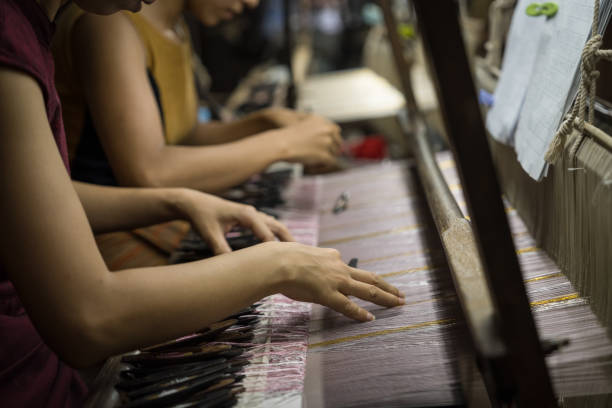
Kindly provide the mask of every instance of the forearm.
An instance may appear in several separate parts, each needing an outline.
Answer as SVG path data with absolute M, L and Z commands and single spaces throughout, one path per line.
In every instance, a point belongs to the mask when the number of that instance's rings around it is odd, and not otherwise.
M 187 145 L 213 145 L 233 142 L 274 128 L 273 123 L 263 114 L 257 112 L 240 119 L 227 123 L 216 121 L 198 123 L 190 136 L 184 143 Z
M 181 199 L 188 193 L 185 189 L 176 188 L 171 189 L 135 188 L 111 187 L 101 186 L 78 182 L 73 182 L 74 187 L 84 208 L 90 224 L 95 233 L 99 233 L 137 228 L 176 219 L 183 218 L 183 214 L 178 210 Z
M 100 358 L 168 340 L 197 330 L 229 316 L 274 292 L 280 280 L 280 274 L 274 276 L 268 252 L 259 246 L 193 263 L 174 266 L 127 270 L 107 275 L 107 289 L 102 293 L 98 303 L 104 306 L 105 317 L 96 330 L 95 349 Z M 134 299 L 147 299 L 136 303 Z
M 253 175 L 265 170 L 270 164 L 286 158 L 288 149 L 283 143 L 281 131 L 272 130 L 257 136 L 238 141 L 216 146 L 164 146 L 158 153 L 142 161 L 140 174 L 145 174 L 144 180 L 137 181 L 137 185 L 144 186 L 165 187 L 182 186 L 208 192 L 219 192 L 243 182 Z

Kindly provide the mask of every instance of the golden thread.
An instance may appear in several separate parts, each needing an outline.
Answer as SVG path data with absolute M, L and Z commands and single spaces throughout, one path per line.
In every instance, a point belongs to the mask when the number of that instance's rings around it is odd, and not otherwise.
M 309 349 L 334 345 L 342 343 L 360 340 L 366 338 L 374 337 L 403 332 L 426 327 L 453 323 L 455 319 L 442 319 L 434 321 L 424 322 L 397 328 L 381 330 L 373 332 L 339 338 L 320 342 L 309 345 Z M 531 307 L 549 304 L 576 299 L 579 297 L 578 293 L 574 293 L 569 295 L 559 297 L 540 301 L 535 301 L 530 303 Z M 443 300 L 455 296 L 449 296 L 444 298 L 434 298 L 416 302 L 409 304 L 412 305 Z
M 455 300 L 456 296 L 453 294 L 449 295 L 448 295 L 440 297 L 436 297 L 408 303 L 402 306 L 404 307 L 411 306 L 420 304 L 429 303 L 440 302 L 450 300 Z
M 570 300 L 576 299 L 580 296 L 577 292 L 572 294 L 568 295 L 550 299 L 546 300 L 538 301 L 531 302 L 530 305 L 533 307 L 548 304 L 560 302 Z
M 360 265 L 381 261 L 403 256 L 423 255 L 432 252 L 428 249 L 423 250 L 419 250 L 388 255 L 380 257 L 372 258 L 362 260 L 358 260 Z M 535 247 L 529 247 L 517 250 L 517 254 L 540 251 L 542 249 Z
M 394 228 L 389 230 L 373 232 L 371 233 L 353 236 L 332 240 L 330 240 L 319 243 L 319 246 L 323 246 L 323 247 L 340 244 L 357 240 L 372 238 L 388 234 L 391 235 L 411 230 L 417 229 L 423 226 L 419 224 L 415 224 L 409 226 Z
M 444 170 L 448 169 L 453 168 L 455 167 L 455 163 L 453 159 L 446 159 L 448 160 L 443 160 L 438 163 L 440 170 Z
M 380 277 L 386 278 L 394 276 L 402 275 L 421 271 L 425 271 L 433 269 L 433 267 L 429 266 L 422 266 L 424 267 L 412 268 L 410 269 L 393 272 L 386 273 L 382 274 L 379 274 Z
M 350 336 L 325 341 L 309 345 L 309 349 L 339 344 L 341 343 L 359 340 L 366 338 L 398 333 L 421 328 L 452 323 L 456 320 L 453 319 L 443 319 L 439 320 L 424 322 L 402 327 L 377 331 L 373 332 Z
M 532 246 L 533 247 L 528 247 L 519 249 L 516 251 L 518 255 L 519 254 L 528 253 L 532 252 L 536 252 L 540 251 L 540 249 L 536 247 Z
M 458 191 L 462 190 L 462 188 L 461 184 L 457 183 L 452 183 L 454 184 L 448 184 L 448 187 L 450 191 Z
M 359 260 L 359 264 L 361 265 L 374 262 L 391 259 L 394 258 L 403 256 L 422 255 L 431 252 L 428 248 L 424 250 L 420 250 L 407 252 L 403 252 L 398 254 L 394 254 L 380 257 L 366 259 L 364 260 Z
M 538 281 L 543 280 L 549 279 L 557 277 L 561 277 L 564 275 L 561 273 L 554 273 L 548 275 L 537 277 L 526 280 L 525 279 L 525 283 L 529 283 Z

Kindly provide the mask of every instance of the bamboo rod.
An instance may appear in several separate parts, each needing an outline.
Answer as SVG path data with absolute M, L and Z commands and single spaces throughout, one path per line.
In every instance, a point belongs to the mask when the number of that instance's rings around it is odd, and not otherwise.
M 589 136 L 609 151 L 612 152 L 612 136 L 603 131 L 595 126 L 585 121 L 585 130 L 588 136 Z
M 449 264 L 456 291 L 477 352 L 482 357 L 489 359 L 501 358 L 506 350 L 494 326 L 496 314 L 480 260 L 474 234 L 468 221 L 464 218 L 443 177 L 427 139 L 427 130 L 425 124 L 418 119 L 415 132 L 409 136 L 417 164 L 417 168 L 433 218 L 439 233 Z

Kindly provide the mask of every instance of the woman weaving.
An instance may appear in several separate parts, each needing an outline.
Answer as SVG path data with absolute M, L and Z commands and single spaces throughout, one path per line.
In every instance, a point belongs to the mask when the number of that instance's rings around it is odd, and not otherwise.
M 63 12 L 58 22 L 58 32 L 54 42 L 58 87 L 63 106 L 74 179 L 99 184 L 149 187 L 172 186 L 188 187 L 208 192 L 218 192 L 235 186 L 279 160 L 299 162 L 309 165 L 330 166 L 335 163 L 341 140 L 338 126 L 322 118 L 279 108 L 264 110 L 230 123 L 212 122 L 198 123 L 196 90 L 192 62 L 193 50 L 183 12 L 189 11 L 207 25 L 213 25 L 238 13 L 246 6 L 255 6 L 259 0 L 174 0 L 158 2 L 144 7 L 140 13 L 118 13 L 105 19 L 86 13 L 73 5 Z
M 265 110 L 230 123 L 213 122 L 197 123 L 197 102 L 192 63 L 193 50 L 182 12 L 189 11 L 207 25 L 213 25 L 238 13 L 246 6 L 255 7 L 259 0 L 172 0 L 145 6 L 140 13 L 121 13 L 105 18 L 86 13 L 73 4 L 61 13 L 54 45 L 58 88 L 62 101 L 73 179 L 96 184 L 149 187 L 187 187 L 209 192 L 219 192 L 239 184 L 280 159 L 318 167 L 332 166 L 340 149 L 341 138 L 336 125 L 318 116 L 301 114 L 280 108 Z M 188 228 L 185 223 L 175 222 L 136 231 L 123 231 L 96 237 L 105 261 L 114 270 L 137 266 L 165 265 L 167 258 Z
M 196 116 L 197 104 L 192 63 L 193 52 L 183 12 L 190 11 L 204 23 L 212 25 L 241 11 L 244 5 L 255 6 L 259 0 L 166 0 L 144 7 L 140 13 L 119 13 L 107 18 L 85 14 L 74 5 L 62 12 L 54 45 L 57 69 L 58 88 L 63 106 L 74 179 L 99 184 L 150 187 L 172 186 L 189 187 L 208 192 L 218 192 L 235 186 L 279 160 L 299 162 L 309 165 L 330 166 L 335 163 L 341 140 L 338 126 L 318 116 L 302 114 L 279 108 L 264 110 L 230 123 L 212 122 L 198 123 Z
M 0 245 L 0 400 L 3 406 L 80 406 L 87 390 L 72 367 L 88 366 L 115 354 L 189 333 L 231 314 L 269 294 L 279 292 L 297 299 L 328 305 L 352 318 L 363 321 L 371 319 L 371 315 L 346 297 L 352 294 L 389 307 L 403 303 L 397 289 L 377 279 L 370 273 L 349 267 L 342 262 L 337 252 L 284 242 L 268 242 L 243 250 L 188 264 L 125 270 L 117 273 L 109 273 L 95 244 L 92 232 L 134 227 L 177 218 L 189 219 L 208 239 L 223 239 L 223 230 L 235 224 L 251 227 L 264 241 L 274 234 L 285 241 L 291 236 L 279 223 L 252 209 L 188 189 L 143 189 L 104 187 L 70 181 L 64 132 L 57 95 L 53 83 L 53 65 L 49 48 L 55 16 L 62 0 L 1 0 L 0 5 L 0 190 L 2 196 L 0 215 L 3 231 Z M 79 5 L 92 12 L 110 13 L 122 8 L 136 10 L 140 8 L 140 0 L 78 0 Z

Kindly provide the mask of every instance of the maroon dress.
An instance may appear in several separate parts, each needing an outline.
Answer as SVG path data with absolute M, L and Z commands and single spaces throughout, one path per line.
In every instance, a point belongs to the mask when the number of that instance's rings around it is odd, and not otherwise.
M 0 259 L 0 407 L 70 407 L 82 405 L 86 392 L 85 386 L 75 370 L 60 361 L 56 354 L 47 347 L 32 324 L 23 307 L 13 286 L 5 274 Z M 65 164 L 68 170 L 68 159 L 59 99 L 53 82 L 54 69 L 50 48 L 50 43 L 54 27 L 42 9 L 35 0 L 0 0 L 0 66 L 21 71 L 29 75 L 37 81 L 43 93 L 47 114 L 55 140 Z M 12 137 L 12 135 L 0 135 L 0 137 Z

